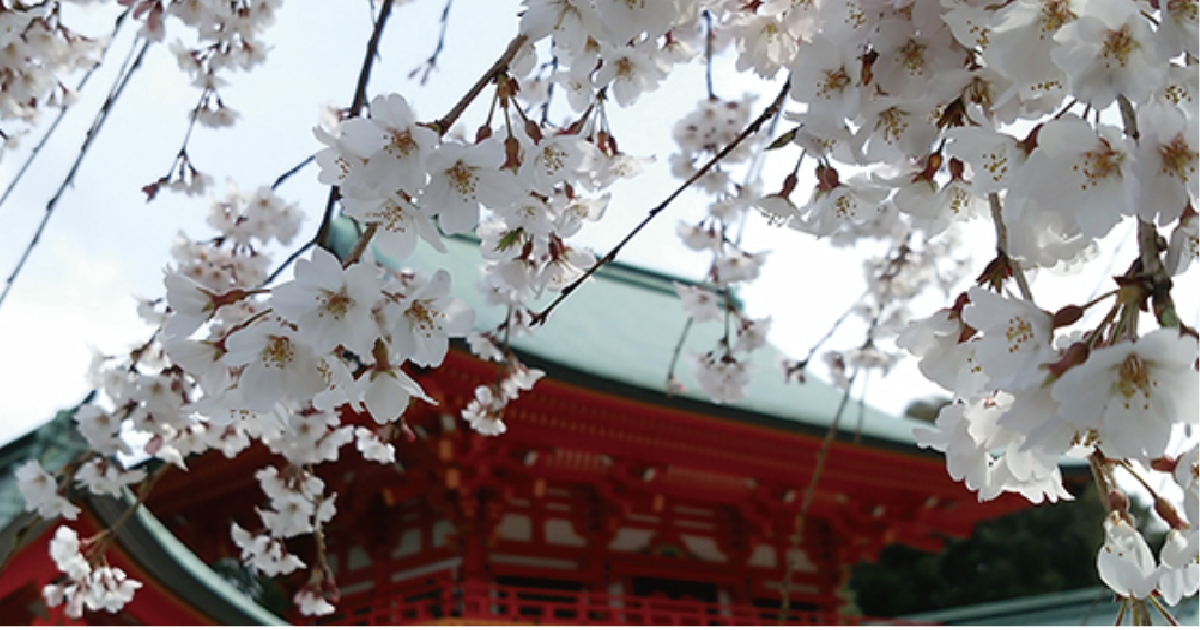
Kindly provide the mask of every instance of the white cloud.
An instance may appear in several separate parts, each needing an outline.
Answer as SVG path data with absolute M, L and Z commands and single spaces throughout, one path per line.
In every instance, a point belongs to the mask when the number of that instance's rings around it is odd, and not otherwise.
M 65 241 L 50 241 L 40 253 L 48 263 L 39 266 L 37 273 L 21 277 L 20 299 L 11 301 L 0 313 L 0 377 L 0 443 L 6 443 L 49 419 L 59 410 L 77 403 L 88 391 L 85 373 L 91 358 L 90 348 L 102 342 L 101 350 L 110 353 L 119 352 L 147 337 L 150 331 L 137 317 L 128 280 L 128 271 L 117 259 L 87 256 Z

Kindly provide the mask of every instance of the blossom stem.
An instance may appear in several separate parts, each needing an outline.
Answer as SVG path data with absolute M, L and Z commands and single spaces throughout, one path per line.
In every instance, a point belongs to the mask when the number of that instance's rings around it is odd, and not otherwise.
M 656 217 L 697 181 L 702 178 L 749 137 L 754 134 L 781 109 L 790 89 L 790 79 L 785 82 L 772 103 L 724 148 L 714 156 L 657 205 L 650 209 L 642 221 L 628 233 L 606 254 L 574 281 L 565 287 L 555 299 L 545 308 L 533 315 L 530 321 L 531 326 L 543 324 L 551 313 L 601 267 L 614 260 L 623 248 Z
M 1100 302 L 1106 299 L 1114 296 L 1118 294 L 1120 290 L 1112 290 L 1094 298 L 1081 307 L 1085 310 L 1088 310 Z
M 343 262 L 343 267 L 346 268 L 358 262 L 364 253 L 370 242 L 378 230 L 379 223 L 369 223 Z
M 1152 595 L 1148 600 L 1165 619 L 1171 626 L 1179 626 L 1178 622 L 1156 597 Z
M 685 323 L 678 340 L 674 348 L 668 370 L 667 379 L 668 391 L 671 391 L 671 385 L 674 379 L 677 365 L 686 339 L 693 324 L 694 318 L 689 317 Z
M 1113 507 L 1109 504 L 1110 488 L 1111 488 L 1108 477 L 1109 471 L 1107 462 L 1103 455 L 1097 450 L 1092 453 L 1089 457 L 1089 464 L 1094 482 L 1099 492 L 1100 499 L 1104 502 L 1106 513 L 1111 511 Z
M 1162 326 L 1178 326 L 1179 322 L 1170 293 L 1173 283 L 1161 260 L 1162 238 L 1157 229 L 1152 223 L 1139 219 L 1137 226 L 1137 234 L 1142 272 L 1148 280 L 1150 295 L 1156 317 Z
M 1158 494 L 1148 481 L 1144 479 L 1142 475 L 1135 470 L 1127 460 L 1121 460 L 1117 463 L 1136 480 L 1150 495 L 1155 501 L 1161 500 Z
M 1113 625 L 1118 626 L 1122 625 L 1124 618 L 1126 613 L 1129 608 L 1129 599 L 1122 598 L 1120 603 L 1120 607 L 1115 621 Z
M 997 253 L 1004 259 L 1017 282 L 1022 297 L 1031 303 L 1035 303 L 1027 280 L 1019 263 L 1008 255 L 1008 238 L 1007 227 L 1003 221 L 1001 201 L 998 193 L 990 193 L 988 197 L 997 241 Z
M 786 569 L 781 588 L 782 600 L 778 619 L 780 623 L 786 622 L 790 607 L 790 592 L 796 566 L 794 558 L 798 553 L 805 523 L 832 444 L 836 437 L 843 413 L 849 402 L 850 394 L 859 372 L 857 367 L 849 378 L 847 385 L 835 414 L 818 450 L 814 470 L 804 493 L 799 512 L 796 516 L 791 548 L 786 558 Z

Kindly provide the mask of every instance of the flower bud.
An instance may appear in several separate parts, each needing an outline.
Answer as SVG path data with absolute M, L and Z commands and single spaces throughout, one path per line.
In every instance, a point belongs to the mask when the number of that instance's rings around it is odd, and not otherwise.
M 1151 469 L 1160 472 L 1174 474 L 1178 464 L 1178 459 L 1167 456 L 1161 456 L 1151 460 Z
M 1188 526 L 1180 517 L 1174 506 L 1164 498 L 1156 496 L 1154 504 L 1155 513 L 1172 529 L 1186 529 Z
M 1069 369 L 1085 362 L 1090 354 L 1090 349 L 1087 344 L 1080 342 L 1076 342 L 1069 346 L 1058 362 L 1043 365 L 1050 373 L 1052 378 L 1056 379 L 1060 377 Z
M 1057 328 L 1071 325 L 1077 322 L 1081 319 L 1085 312 L 1084 308 L 1078 305 L 1068 305 L 1061 308 L 1053 315 L 1052 322 L 1052 328 Z
M 1110 511 L 1118 513 L 1124 520 L 1129 520 L 1129 501 L 1127 495 L 1122 491 L 1118 489 L 1114 489 L 1109 492 L 1107 503 Z

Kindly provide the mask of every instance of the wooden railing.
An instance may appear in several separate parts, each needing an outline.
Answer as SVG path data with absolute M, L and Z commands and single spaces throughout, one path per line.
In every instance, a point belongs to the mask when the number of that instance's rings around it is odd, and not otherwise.
M 742 604 L 728 604 L 553 589 L 505 586 L 483 583 L 458 583 L 439 575 L 386 592 L 371 591 L 346 597 L 339 605 L 337 614 L 314 621 L 322 625 L 366 625 L 497 624 L 598 625 L 718 625 L 729 626 L 752 625 L 779 625 L 779 609 Z M 791 611 L 782 625 L 909 625 L 894 620 L 823 612 Z M 297 623 L 310 623 L 315 620 L 292 619 Z

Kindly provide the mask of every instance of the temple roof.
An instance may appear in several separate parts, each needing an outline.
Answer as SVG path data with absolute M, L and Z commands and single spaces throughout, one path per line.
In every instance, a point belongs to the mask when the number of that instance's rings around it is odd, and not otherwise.
M 811 376 L 805 384 L 785 383 L 782 365 L 785 357 L 769 344 L 751 354 L 751 382 L 743 399 L 734 405 L 713 405 L 697 384 L 693 368 L 695 355 L 710 351 L 723 334 L 723 323 L 711 322 L 692 324 L 676 370 L 676 378 L 683 383 L 684 393 L 666 401 L 666 379 L 671 359 L 688 318 L 674 289 L 674 283 L 697 284 L 692 281 L 614 261 L 601 268 L 591 279 L 562 304 L 534 334 L 514 340 L 513 347 L 530 366 L 546 370 L 551 377 L 597 387 L 602 380 L 621 386 L 622 393 L 725 417 L 766 424 L 793 431 L 823 434 L 835 417 L 844 391 Z M 452 293 L 475 309 L 477 330 L 494 330 L 507 316 L 502 306 L 488 304 L 483 293 L 476 288 L 484 263 L 475 238 L 453 237 L 443 239 L 448 253 L 441 254 L 422 242 L 414 254 L 399 264 L 376 254 L 376 258 L 395 271 L 406 267 L 430 276 L 439 269 L 447 269 L 454 281 Z M 894 416 L 855 402 L 846 406 L 840 426 L 845 434 L 854 434 L 861 413 L 861 433 L 867 442 L 888 442 L 893 447 L 916 447 L 911 429 L 928 423 Z M 331 244 L 335 253 L 344 257 L 358 238 L 354 223 L 343 216 L 332 223 Z M 556 294 L 547 293 L 530 306 L 545 306 Z

